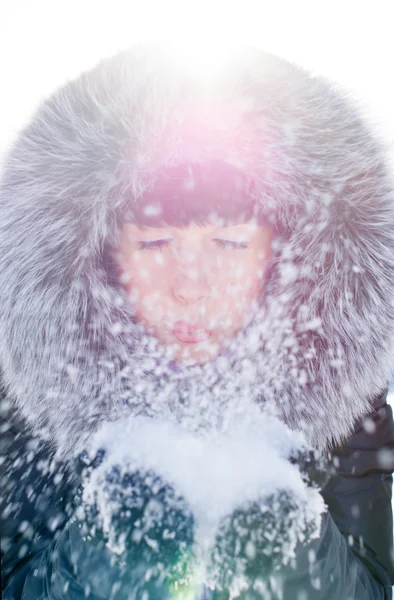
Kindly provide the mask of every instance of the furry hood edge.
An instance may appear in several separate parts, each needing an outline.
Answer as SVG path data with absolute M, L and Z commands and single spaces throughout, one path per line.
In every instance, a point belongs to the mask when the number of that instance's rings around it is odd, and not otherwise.
M 266 378 L 261 388 L 276 403 L 283 419 L 293 428 L 304 430 L 312 446 L 324 451 L 344 440 L 358 419 L 369 411 L 374 397 L 386 387 L 394 366 L 394 191 L 384 149 L 351 100 L 325 80 L 260 50 L 240 50 L 215 78 L 198 76 L 190 69 L 176 66 L 160 47 L 139 46 L 108 59 L 55 92 L 40 107 L 6 158 L 0 189 L 0 361 L 6 388 L 34 432 L 49 437 L 64 458 L 106 418 L 111 418 L 120 392 L 119 373 L 128 351 L 118 332 L 131 319 L 106 271 L 103 259 L 105 247 L 116 247 L 123 214 L 132 209 L 155 178 L 159 168 L 186 162 L 224 161 L 254 178 L 257 201 L 280 232 L 273 254 L 271 275 L 266 288 Z M 96 325 L 86 334 L 86 321 Z

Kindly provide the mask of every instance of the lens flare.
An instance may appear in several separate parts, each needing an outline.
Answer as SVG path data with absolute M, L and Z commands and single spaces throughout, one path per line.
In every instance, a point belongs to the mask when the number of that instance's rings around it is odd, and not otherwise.
M 232 59 L 236 54 L 236 46 L 233 44 L 224 40 L 205 42 L 203 44 L 192 41 L 181 40 L 174 43 L 167 42 L 165 45 L 165 50 L 171 60 L 176 65 L 183 69 L 193 72 L 195 76 L 205 80 L 213 79 L 226 65 L 230 64 Z

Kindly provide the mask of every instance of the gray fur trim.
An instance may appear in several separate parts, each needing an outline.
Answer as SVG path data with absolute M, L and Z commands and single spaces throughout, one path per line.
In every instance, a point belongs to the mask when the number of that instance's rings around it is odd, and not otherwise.
M 219 78 L 195 78 L 188 69 L 174 68 L 161 47 L 141 46 L 109 59 L 57 91 L 39 109 L 14 146 L 6 160 L 0 190 L 0 358 L 6 386 L 33 429 L 53 440 L 61 457 L 68 458 L 101 421 L 132 412 L 152 415 L 168 411 L 184 417 L 193 399 L 216 407 L 206 412 L 211 423 L 241 396 L 265 405 L 274 404 L 290 427 L 303 430 L 312 444 L 323 451 L 344 440 L 358 418 L 370 410 L 372 400 L 386 385 L 394 366 L 394 195 L 384 150 L 351 101 L 329 83 L 279 59 L 256 50 L 241 51 Z M 257 325 L 260 338 L 246 332 L 248 360 L 239 360 L 228 375 L 223 375 L 225 358 L 194 372 L 189 378 L 161 377 L 145 361 L 146 345 L 133 321 L 122 289 L 111 284 L 102 259 L 104 247 L 117 244 L 121 217 L 152 181 L 158 167 L 186 160 L 200 162 L 220 158 L 253 176 L 262 208 L 278 227 L 270 275 Z

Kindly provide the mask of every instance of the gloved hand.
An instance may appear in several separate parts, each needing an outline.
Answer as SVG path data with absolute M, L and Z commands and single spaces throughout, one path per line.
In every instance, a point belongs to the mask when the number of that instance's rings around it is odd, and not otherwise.
M 132 598 L 147 597 L 151 600 L 157 599 L 172 598 L 175 590 L 186 586 L 193 567 L 194 520 L 186 502 L 174 489 L 153 472 L 122 472 L 121 468 L 116 467 L 111 469 L 90 496 L 90 503 L 84 502 L 82 496 L 77 515 L 82 535 L 92 545 L 104 547 L 113 564 L 122 574 L 120 580 L 128 589 L 128 593 L 133 592 Z
M 275 574 L 280 572 L 295 559 L 298 547 L 302 545 L 306 547 L 311 539 L 318 536 L 320 520 L 308 508 L 308 502 L 295 497 L 291 493 L 284 485 L 282 490 L 258 501 L 254 501 L 240 507 L 221 522 L 212 552 L 209 574 L 209 584 L 216 589 L 212 597 L 216 600 L 227 598 L 271 598 L 271 586 L 275 584 Z M 324 478 L 321 464 L 316 464 L 312 456 L 294 456 L 291 462 L 298 462 L 305 486 L 309 490 L 306 497 L 323 505 L 318 489 Z
M 130 473 L 127 468 L 113 467 L 108 471 L 97 469 L 95 465 L 85 487 L 83 509 L 80 513 L 80 528 L 85 538 L 90 537 L 95 547 L 100 543 L 122 574 L 117 574 L 117 581 L 134 593 L 136 598 L 149 590 L 149 599 L 182 598 L 182 587 L 190 598 L 198 598 L 198 589 L 204 581 L 192 582 L 196 565 L 194 559 L 194 520 L 186 501 L 170 486 L 152 471 Z M 294 499 L 284 485 L 283 491 L 240 507 L 220 523 L 211 555 L 206 557 L 208 581 L 220 598 L 230 591 L 233 597 L 245 590 L 261 590 L 272 574 L 294 555 L 296 543 L 309 537 L 317 524 L 311 520 L 306 505 Z M 306 487 L 316 487 L 310 480 L 307 474 L 303 471 L 303 480 Z M 195 596 L 190 591 L 190 584 L 196 584 Z

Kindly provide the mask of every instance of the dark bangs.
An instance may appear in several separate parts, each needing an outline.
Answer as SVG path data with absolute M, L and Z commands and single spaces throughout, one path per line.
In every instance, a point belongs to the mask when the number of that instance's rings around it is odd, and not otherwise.
M 262 216 L 257 213 L 257 207 L 254 183 L 245 173 L 233 166 L 221 161 L 214 161 L 207 163 L 186 163 L 160 170 L 149 188 L 131 209 L 132 214 L 126 216 L 126 220 L 142 227 L 186 227 L 190 225 L 210 225 L 229 226 L 247 222 L 253 219 L 260 223 Z

